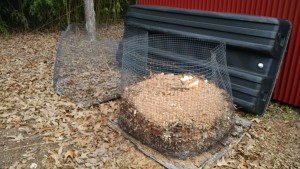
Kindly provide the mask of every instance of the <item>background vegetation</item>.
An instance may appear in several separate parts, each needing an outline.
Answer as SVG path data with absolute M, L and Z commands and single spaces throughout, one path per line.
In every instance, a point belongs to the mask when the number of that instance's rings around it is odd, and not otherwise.
M 0 34 L 2 33 L 7 34 L 11 32 L 20 31 L 33 31 L 49 29 L 57 30 L 58 29 L 64 29 L 69 23 L 74 22 L 84 22 L 84 4 L 83 0 L 0 0 Z M 110 23 L 115 22 L 119 19 L 123 17 L 129 4 L 135 4 L 135 0 L 94 0 L 96 19 L 97 24 L 106 23 Z

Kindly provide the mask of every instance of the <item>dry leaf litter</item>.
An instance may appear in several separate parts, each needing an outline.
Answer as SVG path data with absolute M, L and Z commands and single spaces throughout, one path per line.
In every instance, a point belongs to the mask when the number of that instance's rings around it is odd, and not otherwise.
M 29 34 L 15 34 L 8 39 L 0 36 L 0 161 L 0 168 L 129 168 L 163 168 L 138 151 L 126 140 L 107 126 L 107 122 L 116 116 L 119 108 L 119 100 L 95 106 L 89 109 L 85 109 L 65 98 L 56 96 L 52 88 L 53 68 L 56 46 L 60 33 L 49 33 Z M 242 141 L 227 157 L 222 159 L 213 166 L 207 168 L 300 168 L 300 162 L 300 121 L 300 115 L 293 110 L 277 104 L 272 104 L 264 117 L 257 117 L 253 124 Z M 102 27 L 99 33 L 105 37 L 115 37 L 118 41 L 122 35 L 123 28 L 122 23 L 116 26 Z
M 107 126 L 107 122 L 117 114 L 119 102 L 117 101 L 107 103 L 96 106 L 89 109 L 85 109 L 65 98 L 57 96 L 52 89 L 53 69 L 57 42 L 59 37 L 59 33 L 42 33 L 40 34 L 17 34 L 8 39 L 1 37 L 0 44 L 0 56 L 1 60 L 0 73 L 0 148 L 0 168 L 28 168 L 37 166 L 37 168 L 137 168 L 142 166 L 148 168 L 162 168 L 159 164 L 149 159 L 137 150 L 126 140 Z M 99 34 L 105 37 L 113 37 L 118 41 L 122 35 L 123 28 L 122 23 L 115 26 L 102 28 Z

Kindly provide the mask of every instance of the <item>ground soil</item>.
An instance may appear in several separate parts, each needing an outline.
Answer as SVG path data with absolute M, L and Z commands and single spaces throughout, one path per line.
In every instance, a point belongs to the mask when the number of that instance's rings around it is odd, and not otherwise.
M 53 69 L 56 45 L 59 37 L 58 33 L 38 33 L 14 34 L 7 38 L 0 36 L 0 146 L 0 168 L 23 168 L 34 167 L 36 163 L 38 168 L 164 168 L 157 163 L 144 155 L 118 133 L 108 127 L 107 122 L 117 115 L 120 103 L 118 100 L 85 109 L 65 98 L 57 96 L 52 89 Z M 227 157 L 219 161 L 215 165 L 206 168 L 300 168 L 300 115 L 294 108 L 283 104 L 273 102 L 269 106 L 265 116 L 246 115 L 240 111 L 240 115 L 252 120 L 253 124 L 247 131 L 243 140 Z M 122 23 L 111 27 L 103 27 L 98 31 L 102 36 L 120 39 L 122 35 Z

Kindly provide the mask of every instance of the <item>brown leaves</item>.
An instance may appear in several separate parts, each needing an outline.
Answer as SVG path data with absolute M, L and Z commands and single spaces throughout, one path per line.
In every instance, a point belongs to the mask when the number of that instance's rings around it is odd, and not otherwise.
M 30 168 L 31 163 L 37 163 L 38 168 L 85 168 L 89 167 L 110 168 L 119 164 L 125 167 L 143 167 L 131 162 L 137 156 L 142 156 L 139 152 L 134 149 L 126 148 L 131 146 L 129 143 L 122 140 L 120 136 L 107 127 L 108 120 L 115 118 L 118 112 L 119 106 L 119 101 L 115 101 L 99 105 L 89 109 L 84 109 L 79 105 L 71 102 L 67 99 L 56 95 L 53 91 L 52 80 L 53 82 L 53 65 L 56 52 L 55 49 L 59 35 L 58 33 L 40 34 L 17 34 L 6 40 L 0 38 L 0 129 L 0 148 L 3 148 L 1 154 L 5 153 L 5 157 L 0 155 L 1 167 L 8 168 Z M 144 161 L 152 168 L 156 168 L 160 165 L 144 157 Z M 11 129 L 17 132 L 7 134 Z
M 64 160 L 65 162 L 68 158 L 73 159 L 74 159 L 75 155 L 74 151 L 72 150 L 67 150 L 65 154 L 64 155 Z
M 220 167 L 223 166 L 228 166 L 229 167 L 233 165 L 231 164 L 238 162 L 236 160 L 226 159 L 226 161 L 224 157 L 223 157 L 219 160 L 218 160 L 216 165 Z

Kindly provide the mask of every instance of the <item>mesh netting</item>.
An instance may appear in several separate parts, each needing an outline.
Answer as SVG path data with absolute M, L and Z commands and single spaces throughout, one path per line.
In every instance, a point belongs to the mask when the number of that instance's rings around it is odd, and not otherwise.
M 181 36 L 154 34 L 144 34 L 124 40 L 123 47 L 122 70 L 121 84 L 122 86 L 122 97 L 121 114 L 119 120 L 121 128 L 142 142 L 167 155 L 182 159 L 196 155 L 210 147 L 229 133 L 232 128 L 232 116 L 233 110 L 232 97 L 229 77 L 226 62 L 226 53 L 225 44 L 218 41 L 207 40 Z
M 91 105 L 107 101 L 117 98 L 120 92 L 120 81 L 121 75 L 116 60 L 116 53 L 118 45 L 118 42 L 111 41 L 103 39 L 92 41 L 88 40 L 88 37 L 82 26 L 78 25 L 71 25 L 62 35 L 60 40 L 58 46 L 54 71 L 54 80 L 53 82 L 55 91 L 60 95 L 65 96 L 78 103 L 80 103 L 85 107 L 91 106 Z
M 128 26 L 128 24 L 125 28 L 122 41 L 119 45 L 119 47 L 117 53 L 117 60 L 119 65 L 121 66 L 122 62 L 123 48 L 123 43 L 132 37 L 141 36 L 146 35 L 148 32 L 146 30 L 134 27 L 135 26 Z

